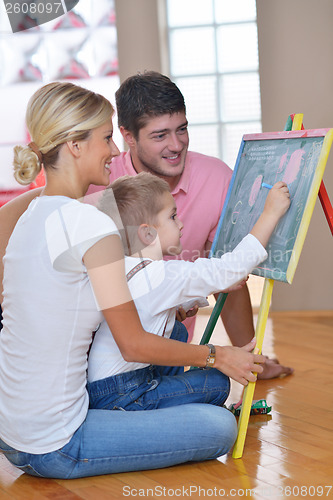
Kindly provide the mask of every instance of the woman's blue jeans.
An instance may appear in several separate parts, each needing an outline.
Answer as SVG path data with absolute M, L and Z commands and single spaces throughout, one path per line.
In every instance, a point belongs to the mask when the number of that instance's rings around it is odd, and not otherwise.
M 179 403 L 174 398 L 172 406 L 144 411 L 114 411 L 99 409 L 89 409 L 85 420 L 67 444 L 57 451 L 38 455 L 18 451 L 12 448 L 0 439 L 0 449 L 11 463 L 28 474 L 41 477 L 71 479 L 90 476 L 166 467 L 186 462 L 214 459 L 228 452 L 234 443 L 237 433 L 236 419 L 229 410 L 213 404 L 193 403 L 188 391 L 185 397 L 178 393 Z M 193 397 L 200 393 L 202 402 L 202 390 L 207 374 L 217 372 L 211 377 L 210 382 L 220 373 L 215 370 L 193 370 L 193 374 L 201 372 L 201 389 Z M 176 375 L 183 370 L 178 367 L 155 367 L 156 371 Z M 173 336 L 180 338 L 185 332 L 177 325 Z M 161 399 L 170 402 L 170 394 L 165 392 Z
M 86 419 L 73 436 L 69 443 L 59 450 L 49 453 L 37 455 L 16 451 L 0 440 L 0 448 L 10 462 L 28 474 L 41 477 L 70 479 L 105 474 L 161 468 L 187 462 L 214 459 L 228 452 L 236 439 L 237 429 L 235 417 L 229 410 L 218 406 L 203 404 L 189 404 L 162 409 L 138 412 L 130 411 L 89 410 Z

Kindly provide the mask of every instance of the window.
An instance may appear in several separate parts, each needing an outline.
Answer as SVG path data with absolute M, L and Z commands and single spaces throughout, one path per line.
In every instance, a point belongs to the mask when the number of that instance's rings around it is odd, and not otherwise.
M 191 149 L 221 158 L 233 169 L 243 133 L 261 132 L 260 86 L 258 68 L 258 48 L 255 0 L 166 0 L 169 47 L 170 78 L 179 86 L 185 97 L 191 141 Z
M 25 126 L 25 113 L 28 100 L 38 87 L 50 81 L 69 80 L 103 94 L 114 104 L 114 94 L 119 85 L 118 70 L 117 43 L 114 0 L 98 0 L 98 9 L 94 0 L 81 0 L 70 12 L 47 23 L 18 33 L 12 33 L 4 8 L 4 4 L 0 3 L 0 105 L 1 111 L 0 138 L 0 190 L 23 188 L 13 178 L 12 169 L 13 145 L 28 142 L 28 136 Z M 115 136 L 121 137 L 116 126 L 115 127 Z
M 246 133 L 262 132 L 261 114 L 256 7 L 256 0 L 166 0 L 167 26 L 169 45 L 169 57 L 170 77 L 179 87 L 185 97 L 190 137 L 190 149 L 201 153 L 218 157 L 234 168 L 242 137 Z M 260 277 L 251 275 L 248 283 L 253 306 L 257 307 L 260 303 L 263 281 Z

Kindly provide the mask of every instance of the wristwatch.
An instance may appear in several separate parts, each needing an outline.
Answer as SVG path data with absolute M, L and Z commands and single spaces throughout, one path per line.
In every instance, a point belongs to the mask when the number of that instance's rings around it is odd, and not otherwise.
M 216 350 L 214 345 L 210 344 L 206 344 L 209 349 L 209 353 L 206 360 L 206 364 L 205 369 L 209 369 L 213 367 L 215 363 L 216 355 Z

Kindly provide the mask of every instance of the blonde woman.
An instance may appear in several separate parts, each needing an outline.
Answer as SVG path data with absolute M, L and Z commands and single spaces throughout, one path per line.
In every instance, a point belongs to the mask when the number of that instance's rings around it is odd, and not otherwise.
M 126 284 L 121 238 L 112 219 L 92 206 L 80 202 L 90 184 L 108 185 L 111 160 L 119 152 L 112 139 L 112 106 L 104 97 L 70 83 L 51 83 L 38 90 L 32 97 L 28 105 L 26 120 L 32 141 L 29 145 L 15 147 L 14 169 L 16 179 L 25 185 L 33 181 L 43 164 L 47 181 L 42 193 L 28 204 L 34 193 L 29 193 L 12 201 L 0 210 L 0 221 L 2 245 L 8 244 L 4 258 L 3 299 L 3 328 L 0 335 L 0 448 L 10 462 L 29 474 L 43 477 L 72 478 L 126 471 L 164 467 L 184 462 L 212 459 L 228 452 L 235 440 L 236 426 L 234 416 L 222 407 L 205 404 L 186 404 L 169 408 L 139 412 L 89 410 L 86 383 L 87 356 L 93 332 L 104 316 L 125 360 L 175 366 L 193 365 L 203 368 L 209 363 L 245 385 L 256 378 L 252 371 L 261 372 L 265 357 L 251 354 L 254 342 L 242 348 L 216 346 L 215 365 L 207 345 L 197 346 L 157 336 L 143 330 Z

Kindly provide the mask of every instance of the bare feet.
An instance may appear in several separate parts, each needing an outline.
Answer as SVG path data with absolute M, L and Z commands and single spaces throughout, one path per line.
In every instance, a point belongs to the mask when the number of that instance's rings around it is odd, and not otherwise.
M 278 377 L 291 375 L 294 371 L 294 368 L 288 367 L 281 365 L 277 359 L 271 359 L 267 357 L 266 363 L 262 365 L 263 369 L 263 372 L 257 375 L 257 379 L 260 380 L 277 378 Z

